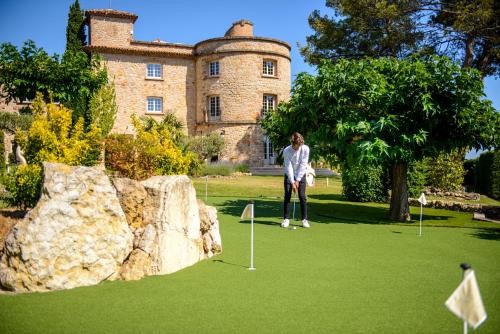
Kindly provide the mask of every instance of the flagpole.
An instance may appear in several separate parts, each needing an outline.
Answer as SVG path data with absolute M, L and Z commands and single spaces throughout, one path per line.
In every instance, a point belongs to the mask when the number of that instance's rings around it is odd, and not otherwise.
M 251 248 L 250 265 L 249 270 L 255 270 L 254 263 L 254 202 L 252 199 L 251 204 Z
M 471 265 L 470 265 L 466 263 L 461 263 L 460 266 L 463 270 L 462 275 L 463 273 L 462 278 L 466 277 L 465 276 L 465 274 L 467 270 L 471 269 Z M 464 320 L 463 330 L 464 334 L 467 334 L 468 332 L 468 324 L 467 320 Z
M 206 183 L 205 186 L 205 203 L 207 203 L 208 191 L 208 175 L 206 175 L 205 178 Z
M 422 217 L 423 209 L 423 205 L 421 202 L 420 219 L 420 229 L 419 236 L 422 236 Z

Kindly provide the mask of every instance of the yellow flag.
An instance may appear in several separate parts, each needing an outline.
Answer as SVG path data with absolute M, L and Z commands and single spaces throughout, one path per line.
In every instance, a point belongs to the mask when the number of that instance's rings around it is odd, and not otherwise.
M 253 204 L 248 204 L 243 211 L 241 215 L 241 219 L 243 220 L 248 219 L 252 219 L 253 217 Z
M 485 321 L 487 317 L 482 301 L 478 285 L 473 270 L 470 269 L 465 272 L 465 276 L 462 282 L 448 299 L 445 304 L 451 312 L 468 323 L 475 329 L 481 325 L 481 323 Z

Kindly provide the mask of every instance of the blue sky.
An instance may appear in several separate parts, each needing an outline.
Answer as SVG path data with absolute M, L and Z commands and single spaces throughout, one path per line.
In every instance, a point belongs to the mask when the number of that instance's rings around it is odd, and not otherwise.
M 314 72 L 313 68 L 304 62 L 298 51 L 297 43 L 304 45 L 306 37 L 312 33 L 307 21 L 308 16 L 314 9 L 318 9 L 323 13 L 331 14 L 331 10 L 325 7 L 325 0 L 253 0 L 249 1 L 227 0 L 208 1 L 204 0 L 177 1 L 167 0 L 160 1 L 152 0 L 111 0 L 111 8 L 136 13 L 139 17 L 134 26 L 134 37 L 138 40 L 152 40 L 158 38 L 169 42 L 193 44 L 206 39 L 222 36 L 232 23 L 241 19 L 248 19 L 254 23 L 254 34 L 258 36 L 278 38 L 287 42 L 292 46 L 292 78 L 301 71 Z M 19 46 L 27 39 L 33 39 L 38 47 L 42 47 L 50 54 L 63 52 L 65 47 L 65 32 L 68 10 L 72 0 L 0 0 L 0 42 L 10 42 Z M 485 93 L 493 103 L 496 109 L 500 111 L 500 79 L 486 78 L 485 83 Z M 109 8 L 110 0 L 80 0 L 80 5 L 84 9 Z
M 299 53 L 297 44 L 305 45 L 306 36 L 312 34 L 307 21 L 309 14 L 315 9 L 319 9 L 322 13 L 331 14 L 331 10 L 325 7 L 325 0 L 253 0 L 249 1 L 227 0 L 190 0 L 178 1 L 166 0 L 162 1 L 150 0 L 111 0 L 111 8 L 136 13 L 139 17 L 134 26 L 134 39 L 147 41 L 159 38 L 164 41 L 187 44 L 193 44 L 206 39 L 222 36 L 232 23 L 241 19 L 248 19 L 254 23 L 254 35 L 275 38 L 288 42 L 292 47 L 292 79 L 301 71 L 314 72 L 314 68 L 305 63 Z M 0 0 L 0 42 L 10 42 L 20 47 L 26 39 L 33 39 L 38 47 L 42 47 L 50 54 L 63 53 L 65 46 L 65 31 L 69 6 L 74 0 Z M 500 111 L 500 79 L 486 78 L 485 83 L 485 93 L 496 109 Z M 109 8 L 110 0 L 80 0 L 80 4 L 83 9 Z

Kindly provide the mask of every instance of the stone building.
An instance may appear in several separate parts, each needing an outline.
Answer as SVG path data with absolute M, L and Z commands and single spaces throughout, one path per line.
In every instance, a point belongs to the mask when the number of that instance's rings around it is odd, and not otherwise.
M 276 107 L 279 102 L 288 100 L 290 92 L 290 46 L 285 42 L 270 38 L 253 36 L 253 24 L 246 20 L 235 22 L 223 36 L 202 41 L 194 45 L 185 45 L 157 40 L 150 42 L 134 40 L 134 24 L 138 17 L 134 14 L 115 10 L 87 10 L 86 14 L 89 42 L 86 50 L 93 54 L 99 54 L 105 62 L 110 80 L 115 83 L 118 108 L 117 118 L 113 131 L 120 133 L 132 133 L 131 114 L 146 115 L 159 119 L 171 112 L 186 125 L 186 131 L 189 136 L 204 135 L 215 132 L 224 136 L 226 147 L 221 160 L 233 162 L 245 162 L 252 166 L 262 166 L 275 163 L 271 144 L 257 124 L 262 115 Z

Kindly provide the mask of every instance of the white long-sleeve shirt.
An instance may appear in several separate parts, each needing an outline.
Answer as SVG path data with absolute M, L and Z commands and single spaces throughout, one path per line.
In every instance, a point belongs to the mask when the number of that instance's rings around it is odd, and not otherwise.
M 309 154 L 310 148 L 304 144 L 299 147 L 297 151 L 293 149 L 292 145 L 287 146 L 284 150 L 283 154 L 284 160 L 284 167 L 285 173 L 288 177 L 289 182 L 292 183 L 296 181 L 300 182 L 305 175 L 309 158 Z

